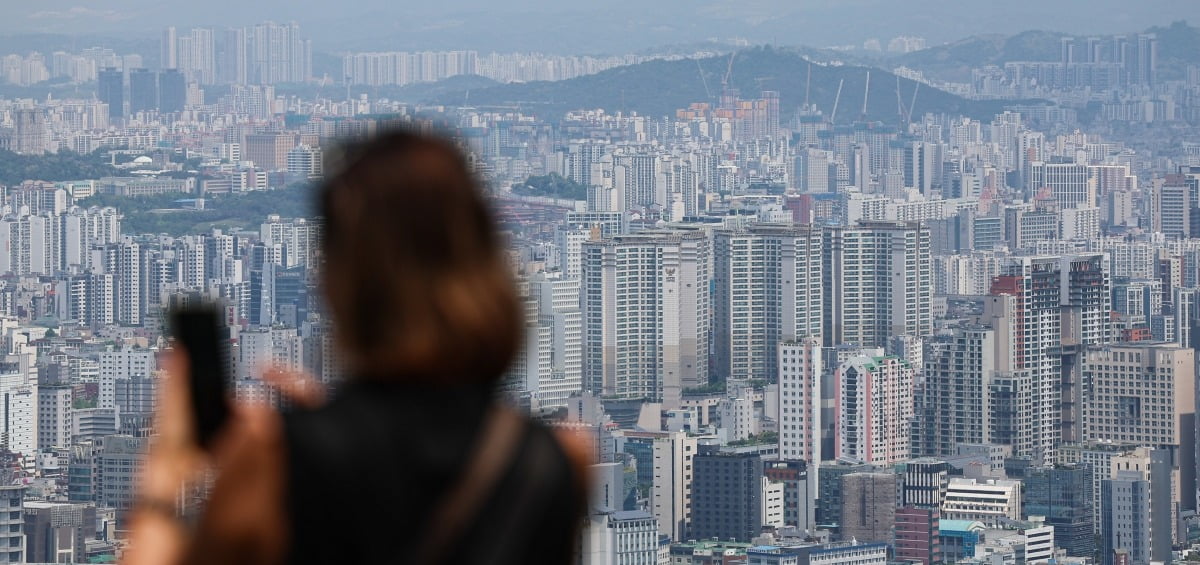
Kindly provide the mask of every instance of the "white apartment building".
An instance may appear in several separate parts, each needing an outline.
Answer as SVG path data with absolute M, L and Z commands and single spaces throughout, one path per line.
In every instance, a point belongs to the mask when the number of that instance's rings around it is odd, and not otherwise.
M 823 241 L 824 323 L 823 337 L 826 346 L 853 344 L 864 347 L 883 347 L 888 337 L 895 335 L 929 335 L 932 331 L 932 298 L 933 286 L 930 229 L 917 223 L 878 222 L 852 227 L 826 228 Z
M 712 298 L 714 317 L 715 370 L 727 379 L 778 379 L 777 358 L 779 344 L 809 337 L 820 337 L 822 329 L 822 233 L 813 227 L 778 224 L 753 224 L 743 229 L 718 230 L 714 233 L 713 264 L 715 290 Z
M 787 460 L 803 460 L 812 465 L 820 461 L 821 432 L 822 392 L 821 382 L 823 371 L 821 340 L 813 336 L 796 342 L 779 343 L 779 411 L 777 416 L 780 458 Z
M 709 320 L 709 241 L 702 231 L 656 230 L 617 236 L 609 240 L 585 242 L 583 246 L 583 277 L 580 298 L 583 311 L 585 388 L 607 396 L 663 402 L 666 408 L 678 408 L 683 388 L 708 384 Z
M 154 375 L 157 370 L 157 349 L 123 347 L 100 353 L 99 358 L 100 373 L 99 378 L 99 395 L 97 407 L 107 409 L 116 408 L 116 383 L 117 379 L 137 376 L 150 377 Z

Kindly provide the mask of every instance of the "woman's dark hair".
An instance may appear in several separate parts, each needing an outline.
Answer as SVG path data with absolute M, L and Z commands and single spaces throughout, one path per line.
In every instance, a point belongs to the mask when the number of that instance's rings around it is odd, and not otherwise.
M 517 349 L 523 324 L 518 298 L 492 214 L 462 152 L 446 139 L 406 132 L 390 132 L 370 141 L 342 147 L 341 161 L 320 192 L 319 205 L 325 224 L 322 247 L 324 259 L 323 279 L 338 338 L 354 372 L 372 377 L 415 378 L 467 381 L 494 381 L 505 371 Z

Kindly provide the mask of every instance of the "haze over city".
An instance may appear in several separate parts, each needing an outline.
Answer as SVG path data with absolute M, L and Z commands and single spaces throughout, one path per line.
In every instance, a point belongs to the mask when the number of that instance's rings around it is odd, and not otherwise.
M 1200 562 L 1200 364 L 1200 1 L 668 0 L 568 3 L 540 0 L 427 2 L 8 0 L 0 17 L 0 531 L 0 563 L 225 562 L 227 545 L 263 561 L 573 563 L 589 565 L 1136 565 Z M 206 315 L 197 335 L 180 314 Z

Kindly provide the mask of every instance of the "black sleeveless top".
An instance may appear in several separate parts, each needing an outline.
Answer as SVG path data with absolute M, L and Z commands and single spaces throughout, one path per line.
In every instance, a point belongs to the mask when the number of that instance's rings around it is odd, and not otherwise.
M 288 563 L 354 564 L 410 563 L 424 538 L 430 517 L 465 468 L 491 397 L 491 390 L 480 386 L 425 386 L 360 380 L 346 383 L 326 405 L 314 410 L 295 411 L 285 416 L 288 475 L 286 501 L 290 527 Z M 564 564 L 571 561 L 584 506 L 569 461 L 550 431 L 538 425 L 527 425 L 511 465 L 476 517 L 455 536 L 441 563 L 466 564 Z

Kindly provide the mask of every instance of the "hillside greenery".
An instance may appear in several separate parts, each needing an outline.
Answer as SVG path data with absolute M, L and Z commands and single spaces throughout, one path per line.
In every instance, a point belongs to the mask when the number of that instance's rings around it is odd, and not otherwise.
M 113 206 L 123 213 L 123 230 L 129 233 L 167 234 L 174 236 L 208 233 L 212 230 L 255 229 L 272 213 L 284 217 L 313 217 L 313 185 L 299 184 L 284 189 L 224 195 L 206 199 L 205 210 L 180 209 L 178 200 L 195 198 L 190 194 L 172 193 L 141 197 L 124 197 L 112 195 L 97 195 L 77 202 L 82 206 Z
M 610 112 L 631 112 L 654 117 L 673 115 L 676 110 L 697 102 L 716 102 L 730 63 L 729 55 L 704 59 L 658 60 L 610 69 L 599 73 L 562 81 L 515 83 L 470 90 L 470 102 L 479 107 L 511 107 L 552 120 L 559 120 L 566 111 L 588 108 L 602 108 Z M 763 89 L 780 92 L 781 118 L 786 121 L 807 98 L 827 114 L 832 111 L 840 80 L 843 84 L 837 117 L 839 124 L 861 119 L 867 72 L 871 73 L 870 90 L 865 118 L 894 124 L 899 120 L 896 76 L 884 70 L 850 65 L 811 65 L 801 52 L 793 49 L 764 46 L 741 50 L 734 55 L 730 85 L 740 91 L 743 98 L 757 98 Z M 921 86 L 913 114 L 918 117 L 927 112 L 943 112 L 989 119 L 1004 107 L 1001 103 L 973 101 L 927 86 Z M 916 83 L 907 79 L 899 79 L 900 90 L 906 106 L 910 103 Z M 437 97 L 431 101 L 450 104 L 460 102 L 466 93 L 458 92 Z M 811 84 L 806 82 L 811 67 Z
M 556 173 L 546 175 L 529 177 L 524 183 L 515 184 L 512 188 L 514 193 L 520 195 L 549 197 L 554 198 L 576 200 L 587 200 L 587 186 L 573 181 Z
M 69 151 L 40 155 L 22 155 L 6 150 L 0 150 L 0 184 L 12 186 L 27 180 L 39 180 L 52 182 L 85 179 L 94 179 L 117 174 L 117 170 L 109 165 L 107 156 L 101 151 L 85 154 L 80 154 Z

